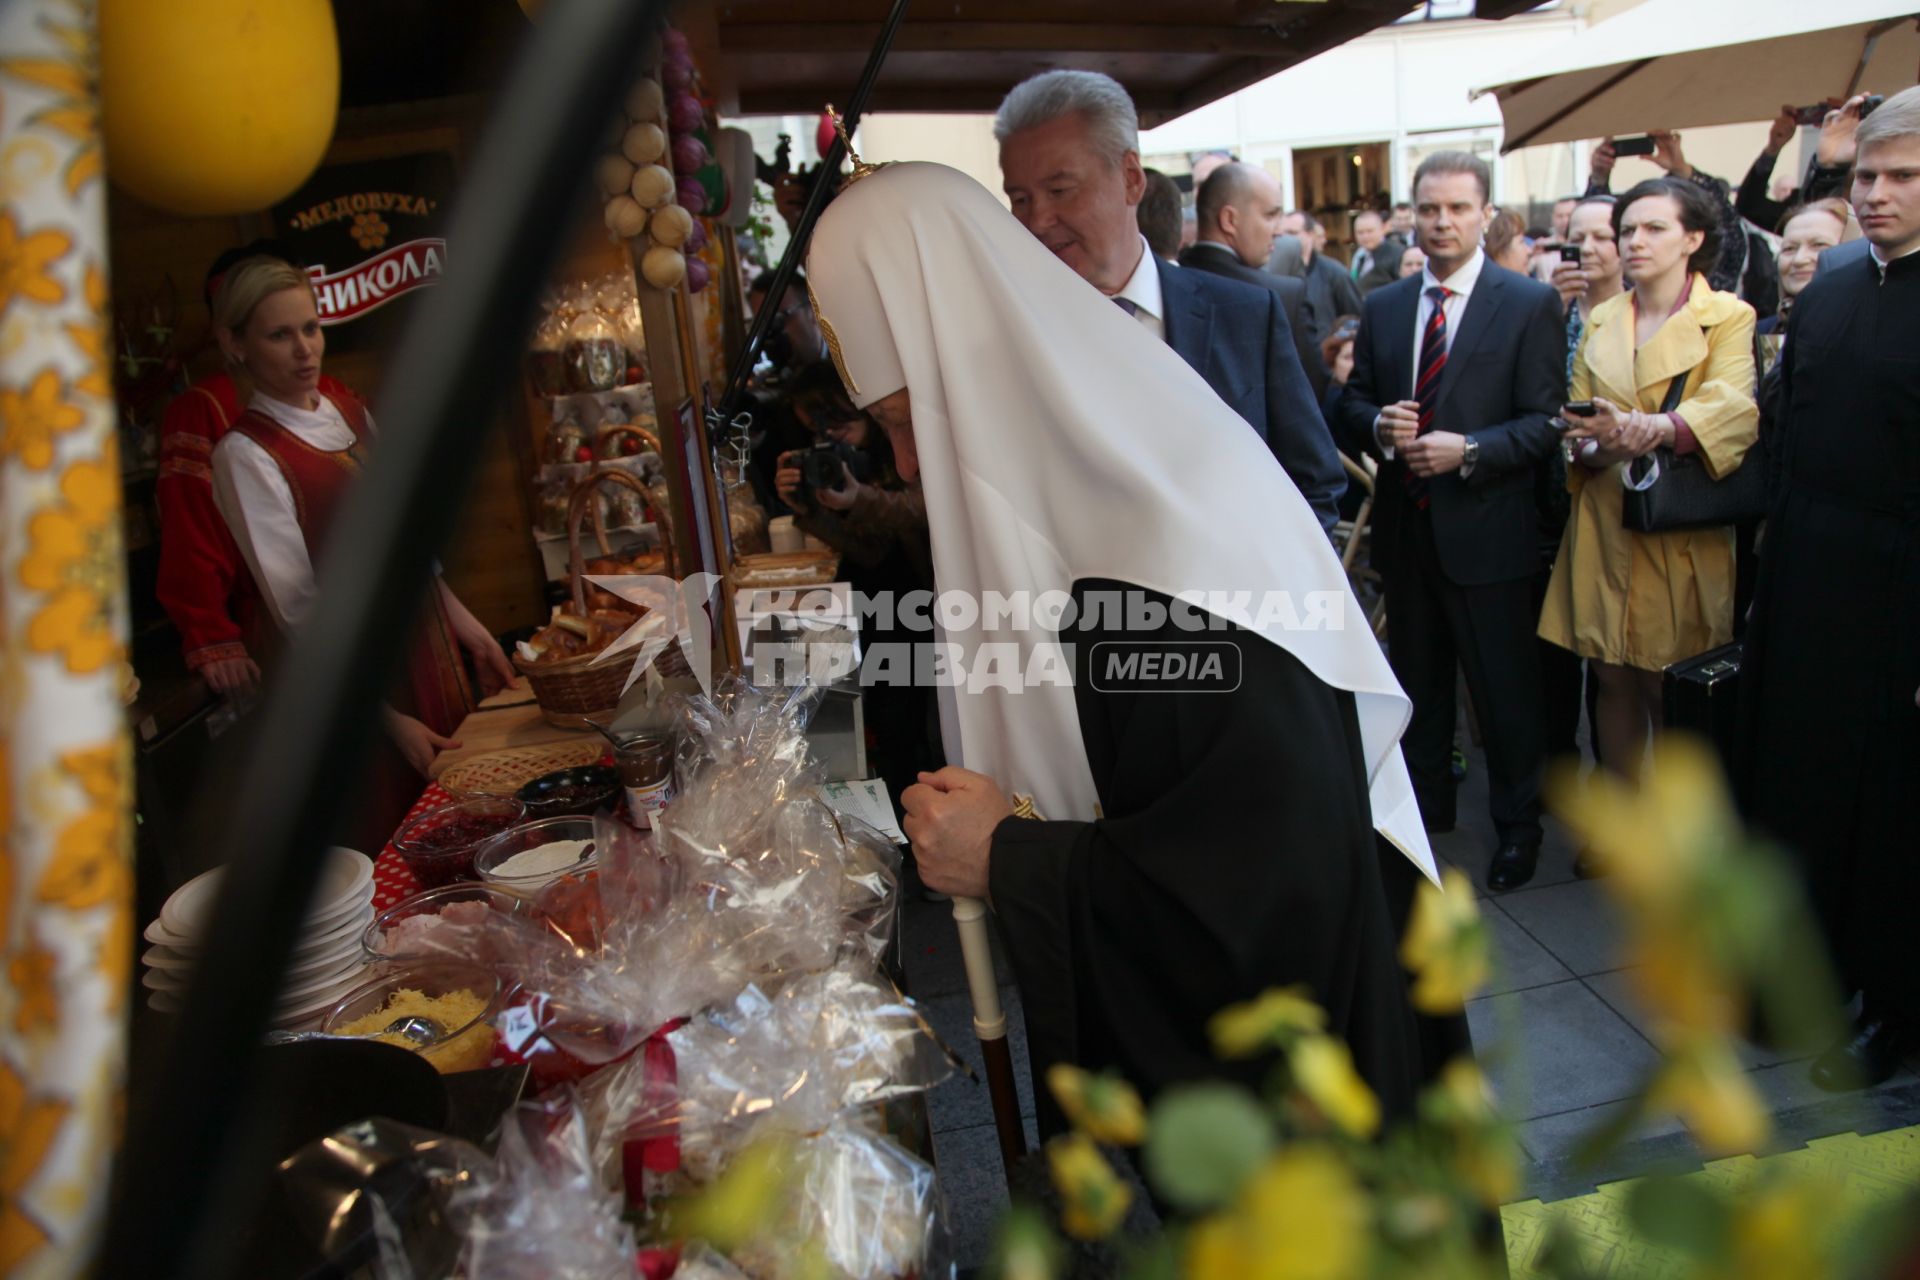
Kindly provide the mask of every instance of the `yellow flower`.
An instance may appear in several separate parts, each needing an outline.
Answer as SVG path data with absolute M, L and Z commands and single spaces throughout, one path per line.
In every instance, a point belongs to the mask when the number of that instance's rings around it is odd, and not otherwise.
M 1737 983 L 1731 982 L 1711 957 L 1705 940 L 1687 918 L 1661 914 L 1642 919 L 1625 945 L 1625 955 L 1631 966 L 1626 975 L 1637 998 L 1654 1018 L 1657 1033 L 1663 1040 L 1689 1033 L 1732 1034 L 1739 1030 L 1744 1020 L 1745 999 Z
M 1146 1117 L 1142 1101 L 1131 1085 L 1111 1074 L 1093 1075 L 1077 1067 L 1065 1063 L 1053 1065 L 1047 1072 L 1047 1084 L 1072 1126 L 1098 1142 L 1119 1145 L 1136 1145 L 1145 1138 Z
M 1672 1112 L 1682 1119 L 1702 1149 L 1711 1156 L 1753 1152 L 1769 1137 L 1771 1116 L 1726 1040 L 1712 1036 L 1695 1039 L 1677 1048 L 1662 1066 L 1647 1091 L 1648 1108 Z
M 67 1117 L 69 1105 L 61 1100 L 29 1100 L 26 1085 L 11 1065 L 0 1059 L 0 1135 L 6 1135 L 0 1146 L 0 1274 L 10 1275 L 48 1241 L 48 1232 L 24 1207 L 25 1194 L 37 1176 Z
M 65 826 L 57 838 L 54 858 L 46 867 L 36 892 L 39 901 L 79 911 L 114 903 L 117 928 L 125 922 L 116 918 L 128 908 L 131 887 L 128 867 L 129 757 L 124 740 L 66 754 L 61 757 L 62 768 L 76 779 L 87 796 L 89 808 Z M 127 962 L 121 954 L 130 943 L 110 935 L 100 964 L 109 976 L 123 969 Z
M 24 392 L 0 386 L 0 459 L 16 458 L 30 470 L 44 470 L 52 464 L 54 457 L 54 437 L 81 426 L 85 419 L 84 411 L 66 398 L 57 373 L 50 368 L 40 372 Z
M 1572 770 L 1561 770 L 1550 786 L 1556 813 L 1590 846 L 1599 865 L 1610 873 L 1603 881 L 1611 893 L 1641 906 L 1673 905 L 1682 900 L 1704 866 L 1729 846 L 1737 825 L 1717 761 L 1703 743 L 1683 733 L 1660 735 L 1639 786 L 1633 786 L 1600 769 L 1581 780 Z
M 65 287 L 53 273 L 53 266 L 71 250 L 73 240 L 65 231 L 55 228 L 44 229 L 22 236 L 12 210 L 0 210 L 0 312 L 4 312 L 16 298 L 42 304 L 58 304 L 66 298 Z
M 114 629 L 114 604 L 120 596 L 119 480 L 111 454 L 103 461 L 75 463 L 60 479 L 64 504 L 35 513 L 28 522 L 29 551 L 20 564 L 21 585 L 52 596 L 30 621 L 27 630 L 28 647 L 39 653 L 64 653 L 68 670 L 77 674 L 92 672 L 121 656 L 121 643 Z
M 1339 1280 L 1362 1273 L 1369 1241 L 1369 1201 L 1350 1169 L 1335 1154 L 1316 1146 L 1298 1146 L 1281 1151 L 1256 1173 L 1229 1212 L 1202 1220 L 1188 1236 L 1184 1271 L 1189 1280 Z
M 24 1036 L 38 1028 L 55 1030 L 61 1020 L 57 983 L 57 958 L 33 939 L 28 944 L 12 958 L 8 966 L 8 976 L 17 998 L 15 1030 Z
M 1230 1006 L 1216 1013 L 1209 1022 L 1209 1031 L 1216 1053 L 1225 1058 L 1245 1058 L 1280 1047 L 1296 1036 L 1321 1032 L 1327 1024 L 1327 1014 L 1309 996 L 1307 987 L 1299 984 L 1267 991 L 1253 1001 Z
M 1709 1274 L 1727 1280 L 1822 1280 L 1837 1273 L 1829 1238 L 1840 1205 L 1831 1188 L 1798 1179 L 1777 1178 L 1752 1187 L 1737 1199 L 1730 1236 L 1730 1256 Z
M 86 182 L 100 174 L 102 153 L 95 82 L 98 62 L 97 47 L 91 22 L 66 25 L 44 20 L 41 26 L 66 50 L 66 58 L 17 58 L 0 61 L 0 71 L 51 91 L 56 95 L 54 103 L 26 118 L 26 125 L 50 128 L 75 143 L 66 169 L 65 183 L 69 196 L 77 195 Z
M 1471 883 L 1462 871 L 1448 867 L 1440 888 L 1422 879 L 1401 952 L 1402 963 L 1417 976 L 1411 996 L 1416 1009 L 1429 1014 L 1458 1014 L 1466 1003 L 1489 979 L 1492 964 L 1490 935 L 1479 914 Z
M 90 262 L 85 271 L 84 293 L 90 317 L 83 323 L 64 325 L 69 338 L 88 363 L 88 371 L 73 383 L 73 391 L 109 400 L 114 394 L 111 372 L 106 310 L 108 294 L 106 278 L 97 263 Z
M 1317 1034 L 1303 1038 L 1288 1053 L 1294 1084 L 1317 1111 L 1345 1133 L 1358 1138 L 1370 1138 L 1379 1128 L 1381 1116 L 1378 1100 L 1355 1070 L 1347 1044 L 1330 1036 Z
M 675 1239 L 703 1239 L 722 1252 L 729 1252 L 771 1229 L 794 1174 L 787 1145 L 779 1142 L 759 1142 L 738 1154 L 717 1179 L 700 1193 L 671 1205 L 666 1228 Z
M 1062 1198 L 1061 1225 L 1074 1238 L 1090 1241 L 1102 1239 L 1111 1234 L 1124 1219 L 1133 1197 L 1130 1188 L 1123 1183 L 1091 1138 L 1077 1133 L 1049 1141 L 1047 1151 L 1052 1181 Z

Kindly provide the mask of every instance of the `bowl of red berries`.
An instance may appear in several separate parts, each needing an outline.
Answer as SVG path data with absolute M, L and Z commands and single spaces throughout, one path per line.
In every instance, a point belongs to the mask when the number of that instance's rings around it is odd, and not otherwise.
M 407 821 L 393 839 L 395 848 L 423 889 L 475 879 L 474 858 L 478 847 L 496 834 L 524 821 L 527 807 L 515 796 L 479 794 L 420 813 Z

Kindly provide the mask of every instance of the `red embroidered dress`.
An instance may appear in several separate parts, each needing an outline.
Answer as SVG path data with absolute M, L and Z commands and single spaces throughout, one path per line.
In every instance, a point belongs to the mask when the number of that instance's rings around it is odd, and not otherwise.
M 214 661 L 249 657 L 245 644 L 260 602 L 245 561 L 215 502 L 212 481 L 212 451 L 241 414 L 236 385 L 227 373 L 216 373 L 193 384 L 170 403 L 162 420 L 156 493 L 162 527 L 156 593 L 180 634 L 186 665 L 196 670 Z M 358 405 L 358 399 L 344 383 L 322 375 L 319 390 L 338 406 Z
M 365 408 L 356 397 L 328 395 L 353 434 L 354 443 L 345 450 L 333 451 L 317 447 L 257 409 L 248 408 L 230 428 L 253 442 L 268 456 L 286 482 L 309 560 L 318 565 L 327 533 L 350 484 L 361 472 L 372 440 Z M 461 655 L 455 643 L 437 590 L 429 592 L 428 608 L 409 648 L 404 693 L 395 703 L 439 734 L 450 734 L 474 704 Z M 248 574 L 252 597 L 245 641 L 258 660 L 267 661 L 281 642 L 276 623 Z

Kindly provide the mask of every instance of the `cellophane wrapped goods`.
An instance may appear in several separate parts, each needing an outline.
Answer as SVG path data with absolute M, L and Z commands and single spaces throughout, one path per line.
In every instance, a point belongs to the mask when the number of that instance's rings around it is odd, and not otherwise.
M 712 698 L 690 696 L 680 704 L 680 795 L 655 823 L 662 851 L 696 889 L 707 918 L 704 924 L 735 981 L 730 991 L 785 975 L 826 969 L 845 945 L 860 945 L 875 961 L 888 943 L 898 871 L 898 853 L 886 838 L 863 824 L 839 816 L 815 794 L 824 772 L 808 759 L 804 727 L 813 691 L 802 689 L 777 698 L 738 681 L 725 684 Z
M 563 1090 L 546 1102 L 522 1105 L 505 1120 L 492 1177 L 473 1179 L 450 1198 L 450 1210 L 466 1224 L 460 1274 L 472 1280 L 633 1280 L 637 1247 L 630 1227 L 622 1219 L 621 1199 L 605 1188 L 592 1164 L 586 1127 L 570 1095 Z
M 828 1130 L 792 1148 L 795 1174 L 780 1222 L 734 1251 L 732 1258 L 755 1280 L 799 1280 L 819 1274 L 809 1266 L 809 1253 L 825 1260 L 835 1278 L 874 1280 L 920 1272 L 942 1223 L 933 1169 L 874 1128 L 868 1118 L 850 1115 L 839 1118 Z
M 666 1038 L 675 1062 L 677 1088 L 666 1096 L 641 1073 L 627 1072 L 626 1087 L 651 1090 L 655 1105 L 637 1101 L 623 1130 L 629 1141 L 677 1135 L 680 1168 L 697 1183 L 714 1178 L 731 1154 L 758 1139 L 778 1134 L 801 1135 L 823 1131 L 840 1115 L 934 1086 L 951 1074 L 951 1063 L 917 1009 L 855 956 L 834 969 L 793 977 L 769 994 L 751 985 L 729 1004 L 701 1013 Z

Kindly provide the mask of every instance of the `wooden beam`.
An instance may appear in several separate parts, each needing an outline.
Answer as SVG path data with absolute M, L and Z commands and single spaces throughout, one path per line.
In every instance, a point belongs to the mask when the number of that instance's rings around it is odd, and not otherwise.
M 928 87 L 878 85 L 874 90 L 870 112 L 989 113 L 996 110 L 1014 81 L 1007 80 L 984 84 Z M 844 85 L 798 84 L 742 90 L 740 110 L 743 115 L 816 114 L 825 102 L 837 101 L 835 94 L 844 94 Z M 1184 112 L 1176 90 L 1134 91 L 1133 98 L 1146 128 Z
M 1276 35 L 1267 27 L 1156 24 L 933 22 L 909 22 L 902 27 L 894 48 L 901 51 L 972 52 L 1255 54 L 1282 57 L 1297 55 L 1299 42 Z M 719 27 L 720 47 L 726 54 L 848 52 L 864 49 L 873 37 L 872 24 L 855 22 L 783 23 L 722 23 Z

